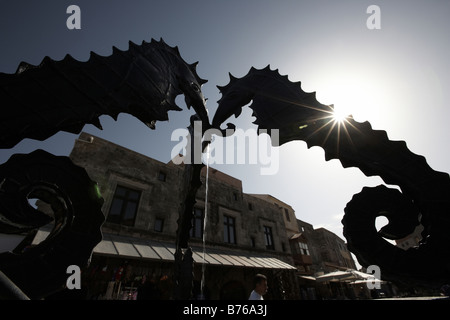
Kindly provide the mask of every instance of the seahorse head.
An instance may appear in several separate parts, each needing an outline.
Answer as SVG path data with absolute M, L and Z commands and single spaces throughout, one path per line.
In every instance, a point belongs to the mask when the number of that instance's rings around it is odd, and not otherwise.
M 321 104 L 316 100 L 315 92 L 308 93 L 303 91 L 299 82 L 290 82 L 286 76 L 281 76 L 277 70 L 272 71 L 268 65 L 265 69 L 251 68 L 248 74 L 241 78 L 236 78 L 230 74 L 230 82 L 225 86 L 217 86 L 222 94 L 222 98 L 218 101 L 219 105 L 212 121 L 213 128 L 219 128 L 221 124 L 233 115 L 239 117 L 242 107 L 252 102 L 250 106 L 256 119 L 253 124 L 258 125 L 258 129 L 264 129 L 268 130 L 279 129 L 280 144 L 291 140 L 294 134 L 297 138 L 300 131 L 307 136 L 328 122 L 333 118 L 333 107 Z
M 195 69 L 198 62 L 190 65 L 180 66 L 177 75 L 178 84 L 180 89 L 183 93 L 185 97 L 185 102 L 187 107 L 189 108 L 192 106 L 197 114 L 204 123 L 209 123 L 207 111 L 206 106 L 206 100 L 202 92 L 201 86 L 208 81 L 200 78 L 197 74 Z
M 178 47 L 171 47 L 162 40 L 156 41 L 152 39 L 151 43 L 143 42 L 142 46 L 135 46 L 134 49 L 139 53 L 135 55 L 141 60 L 134 62 L 138 67 L 132 77 L 130 76 L 127 80 L 142 79 L 138 75 L 145 73 L 148 77 L 138 81 L 137 86 L 142 86 L 144 82 L 148 84 L 148 90 L 142 90 L 148 92 L 148 100 L 153 101 L 157 108 L 147 109 L 146 105 L 141 105 L 140 110 L 133 110 L 133 115 L 151 127 L 148 120 L 168 120 L 167 111 L 172 110 L 180 111 L 182 109 L 175 104 L 175 99 L 180 93 L 184 95 L 187 108 L 193 107 L 196 113 L 205 124 L 209 122 L 206 107 L 206 100 L 202 92 L 201 86 L 208 81 L 199 77 L 196 71 L 197 62 L 189 65 L 181 56 Z

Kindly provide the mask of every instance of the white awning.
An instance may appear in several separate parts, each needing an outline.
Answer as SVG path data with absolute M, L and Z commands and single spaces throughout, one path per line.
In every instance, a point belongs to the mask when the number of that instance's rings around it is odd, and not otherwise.
M 158 260 L 174 262 L 174 256 L 176 248 L 174 243 L 151 240 L 107 234 L 103 234 L 103 239 L 93 250 L 94 254 L 106 256 L 112 256 L 151 260 Z M 276 258 L 262 255 L 247 251 L 245 252 L 234 251 L 226 249 L 216 248 L 206 248 L 204 253 L 202 247 L 192 246 L 194 263 L 202 264 L 203 262 L 210 265 L 216 265 L 255 268 L 276 269 L 290 269 L 295 270 L 296 268 Z M 39 229 L 31 245 L 36 245 L 45 239 L 49 231 Z
M 329 281 L 334 282 L 338 282 L 343 281 L 348 282 L 358 280 L 366 280 L 370 281 L 373 279 L 375 279 L 373 275 L 357 271 L 352 269 L 349 269 L 345 271 L 336 271 L 325 274 L 318 277 L 315 279 L 319 282 Z

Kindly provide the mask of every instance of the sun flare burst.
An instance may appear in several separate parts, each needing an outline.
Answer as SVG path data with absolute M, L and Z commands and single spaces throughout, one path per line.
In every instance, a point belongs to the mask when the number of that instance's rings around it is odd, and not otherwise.
M 345 110 L 337 108 L 338 109 L 334 108 L 332 115 L 333 120 L 338 123 L 343 123 L 348 116 L 349 116 Z

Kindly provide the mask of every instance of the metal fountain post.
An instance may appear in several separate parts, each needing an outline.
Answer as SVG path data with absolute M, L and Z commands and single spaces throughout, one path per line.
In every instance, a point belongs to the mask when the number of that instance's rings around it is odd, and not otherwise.
M 185 149 L 187 153 L 185 157 L 183 181 L 180 198 L 185 200 L 180 203 L 179 209 L 178 230 L 177 229 L 175 258 L 174 271 L 174 283 L 175 281 L 174 296 L 174 300 L 183 300 L 190 299 L 192 295 L 193 283 L 193 269 L 194 261 L 192 255 L 192 250 L 189 246 L 188 242 L 190 237 L 189 233 L 192 226 L 192 220 L 194 216 L 193 212 L 194 206 L 196 202 L 195 198 L 197 191 L 202 185 L 200 177 L 201 171 L 204 166 L 201 160 L 201 151 L 195 150 L 195 145 L 191 139 L 198 139 L 200 142 L 204 132 L 196 132 L 194 129 L 194 121 L 200 120 L 197 115 L 190 118 L 191 123 L 188 128 L 189 132 L 188 139 L 188 148 Z

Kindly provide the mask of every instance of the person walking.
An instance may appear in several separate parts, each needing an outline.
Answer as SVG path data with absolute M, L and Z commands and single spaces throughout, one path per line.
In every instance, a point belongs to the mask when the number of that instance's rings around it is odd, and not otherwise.
M 264 300 L 263 295 L 265 295 L 266 294 L 268 289 L 267 278 L 266 276 L 261 274 L 257 274 L 254 279 L 254 288 L 249 297 L 249 300 Z

